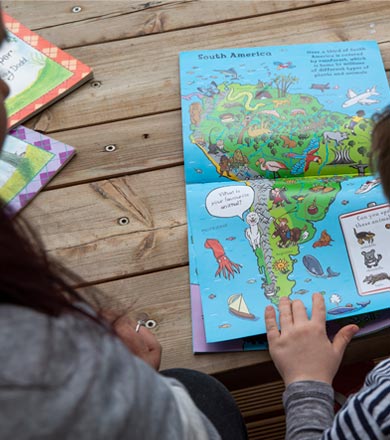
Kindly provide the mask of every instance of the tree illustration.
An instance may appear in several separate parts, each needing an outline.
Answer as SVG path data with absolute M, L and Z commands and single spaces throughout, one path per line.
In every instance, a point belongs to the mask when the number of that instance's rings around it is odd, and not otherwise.
M 285 97 L 289 88 L 294 84 L 298 82 L 300 78 L 290 75 L 292 74 L 287 74 L 289 75 L 279 75 L 274 78 L 273 81 L 277 89 L 278 97 L 278 98 Z

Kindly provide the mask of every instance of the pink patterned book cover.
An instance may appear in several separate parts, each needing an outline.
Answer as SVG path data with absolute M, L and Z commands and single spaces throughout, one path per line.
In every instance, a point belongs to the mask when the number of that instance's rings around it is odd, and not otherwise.
M 11 130 L 9 134 L 6 138 L 0 154 L 0 198 L 7 208 L 14 214 L 21 210 L 54 176 L 75 154 L 75 149 L 68 145 L 20 125 L 17 129 Z
M 3 19 L 7 32 L 7 37 L 0 48 L 0 77 L 9 85 L 10 93 L 5 103 L 7 111 L 9 128 L 14 127 L 78 87 L 92 76 L 92 70 L 76 58 L 60 49 L 3 12 Z

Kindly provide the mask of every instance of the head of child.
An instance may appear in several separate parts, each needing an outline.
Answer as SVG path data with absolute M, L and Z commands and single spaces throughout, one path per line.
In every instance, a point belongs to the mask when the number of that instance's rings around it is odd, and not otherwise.
M 9 93 L 9 88 L 7 84 L 0 78 L 0 149 L 2 147 L 6 133 L 7 127 L 7 119 L 5 107 L 4 102 Z M 2 20 L 1 9 L 0 7 L 0 47 L 6 39 L 7 34 Z
M 390 200 L 390 107 L 387 107 L 383 112 L 373 116 L 374 123 L 374 127 L 372 135 L 371 158 L 371 162 L 372 168 L 377 170 L 380 176 L 383 190 L 387 199 Z

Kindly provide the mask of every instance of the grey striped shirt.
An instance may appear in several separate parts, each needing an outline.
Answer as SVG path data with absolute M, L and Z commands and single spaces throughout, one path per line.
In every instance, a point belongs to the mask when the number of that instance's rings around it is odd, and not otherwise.
M 334 393 L 331 386 L 322 382 L 308 381 L 297 382 L 289 385 L 284 394 L 283 398 L 286 414 L 287 429 L 285 438 L 289 440 L 330 439 L 334 440 L 355 439 L 390 439 L 390 358 L 375 367 L 367 376 L 363 388 L 357 393 L 350 397 L 335 417 L 333 408 L 334 402 Z

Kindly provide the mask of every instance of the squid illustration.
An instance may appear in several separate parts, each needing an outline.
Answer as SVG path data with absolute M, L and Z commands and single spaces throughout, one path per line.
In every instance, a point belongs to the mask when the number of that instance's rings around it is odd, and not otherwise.
M 230 279 L 231 275 L 234 278 L 235 273 L 240 273 L 240 269 L 242 265 L 233 262 L 225 255 L 225 251 L 223 247 L 219 241 L 215 239 L 207 239 L 204 245 L 206 248 L 211 249 L 218 264 L 218 268 L 214 276 L 219 276 L 223 275 L 224 278 Z

